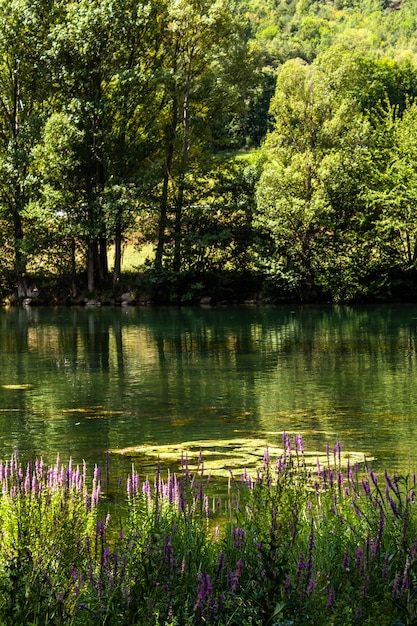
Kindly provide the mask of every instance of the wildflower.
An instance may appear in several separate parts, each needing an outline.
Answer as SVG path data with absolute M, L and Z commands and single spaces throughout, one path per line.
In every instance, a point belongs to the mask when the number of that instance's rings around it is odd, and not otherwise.
M 388 499 L 390 506 L 392 512 L 395 517 L 400 517 L 400 514 L 396 505 L 393 499 L 389 496 L 388 495 Z
M 409 586 L 409 577 L 410 561 L 411 560 L 407 559 L 404 570 L 403 575 L 401 587 L 401 591 L 407 591 L 407 590 Z
M 370 497 L 371 493 L 370 487 L 368 481 L 364 479 L 362 481 L 362 486 L 366 497 Z
M 149 479 L 148 481 L 148 477 L 143 484 L 142 489 L 143 494 L 149 497 L 151 496 L 151 489 Z
M 229 589 L 230 591 L 234 591 L 237 587 L 242 569 L 243 567 L 243 560 L 239 559 L 236 565 L 236 570 L 231 574 L 229 584 Z
M 301 435 L 297 436 L 297 434 L 294 438 L 294 442 L 296 453 L 301 452 L 301 454 L 304 454 L 304 445 L 303 440 Z
M 223 571 L 224 565 L 224 558 L 225 556 L 223 551 L 221 551 L 219 555 L 218 564 L 216 572 L 217 577 Z
M 210 511 L 209 500 L 208 496 L 205 496 L 204 498 L 205 508 L 206 518 L 209 518 L 210 516 Z
M 364 571 L 364 554 L 363 550 L 361 546 L 359 546 L 356 551 L 355 555 L 356 559 L 356 565 L 361 573 L 365 572 Z
M 388 488 L 395 492 L 396 491 L 392 481 L 391 480 L 386 470 L 384 474 L 384 475 Z
M 377 487 L 378 481 L 378 479 L 373 470 L 371 469 L 369 473 L 371 479 L 375 487 Z
M 307 595 L 309 596 L 313 593 L 315 586 L 315 582 L 313 576 L 311 576 L 307 588 Z
M 392 596 L 395 600 L 396 599 L 400 596 L 399 588 L 400 578 L 398 573 L 397 573 L 394 579 L 392 591 Z
M 107 567 L 109 563 L 110 551 L 108 547 L 105 547 L 103 552 L 102 561 L 102 565 L 105 567 Z
M 170 534 L 166 537 L 164 553 L 165 551 L 165 562 L 169 568 L 171 566 L 173 551 Z
M 291 442 L 290 438 L 286 432 L 283 432 L 282 436 L 282 440 L 283 444 L 284 456 L 287 452 L 290 453 L 291 453 Z
M 382 573 L 383 578 L 388 578 L 388 571 L 390 559 L 390 555 L 386 555 L 383 568 Z
M 197 601 L 203 601 L 210 597 L 212 593 L 212 587 L 211 580 L 209 575 L 199 571 L 197 578 L 198 578 Z
M 333 607 L 335 603 L 336 594 L 334 590 L 332 588 L 329 593 L 328 599 L 326 604 L 326 608 L 329 609 L 333 608 Z
M 353 507 L 355 511 L 355 513 L 359 516 L 357 517 L 362 517 L 362 512 L 358 506 L 355 500 L 353 502 Z
M 234 547 L 237 549 L 242 549 L 244 546 L 245 532 L 243 528 L 237 527 L 232 529 L 232 536 L 234 543 Z
M 284 581 L 284 593 L 287 598 L 290 596 L 291 590 L 291 582 L 289 577 L 287 576 Z
M 303 570 L 307 567 L 307 563 L 305 561 L 304 553 L 302 552 L 301 551 L 297 565 L 297 579 L 299 579 L 302 574 Z

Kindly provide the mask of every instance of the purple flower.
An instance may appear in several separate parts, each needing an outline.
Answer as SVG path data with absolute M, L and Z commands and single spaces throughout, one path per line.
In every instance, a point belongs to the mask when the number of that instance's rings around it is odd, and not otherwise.
M 295 449 L 303 454 L 304 452 L 304 446 L 303 439 L 301 435 L 294 437 Z
M 311 576 L 307 588 L 307 595 L 309 596 L 313 593 L 315 586 L 315 582 L 313 576 Z
M 212 587 L 211 580 L 209 575 L 202 572 L 199 572 L 197 577 L 198 579 L 197 600 L 203 601 L 210 597 L 212 593 Z
M 395 488 L 386 470 L 384 474 L 384 475 L 387 485 L 391 490 L 395 492 Z
M 334 590 L 332 588 L 329 593 L 328 599 L 326 604 L 326 608 L 329 609 L 330 609 L 334 606 L 335 602 L 336 595 Z
M 301 551 L 297 565 L 297 580 L 302 574 L 303 570 L 307 567 L 307 562 L 306 564 L 304 553 L 302 552 Z
M 225 556 L 223 551 L 221 551 L 219 555 L 218 564 L 216 572 L 217 577 L 223 571 L 224 565 L 224 558 Z
M 388 499 L 393 515 L 396 517 L 400 517 L 400 514 L 396 505 L 393 499 L 389 496 L 388 495 Z
M 371 492 L 369 484 L 367 480 L 363 479 L 362 482 L 362 486 L 366 497 L 369 497 L 371 494 Z
M 231 574 L 229 584 L 229 589 L 230 591 L 234 591 L 237 587 L 242 569 L 243 567 L 243 560 L 239 559 L 236 565 L 236 570 Z
M 397 573 L 394 580 L 393 585 L 392 592 L 392 596 L 394 599 L 398 598 L 400 594 L 399 589 L 400 577 L 398 573 Z
M 408 589 L 409 585 L 409 575 L 410 561 L 411 560 L 407 559 L 404 570 L 403 575 L 401 587 L 401 591 L 405 591 Z
M 165 542 L 165 562 L 169 569 L 170 568 L 171 568 L 172 563 L 173 549 L 170 535 L 168 535 Z
M 387 554 L 385 558 L 384 564 L 383 568 L 382 573 L 383 578 L 388 578 L 388 573 L 390 558 L 391 557 Z
M 242 549 L 244 546 L 245 533 L 244 529 L 239 527 L 236 527 L 232 529 L 232 536 L 234 544 L 235 549 Z
M 364 571 L 364 554 L 363 550 L 361 546 L 359 546 L 356 551 L 355 558 L 356 556 L 356 565 L 361 573 L 365 572 Z

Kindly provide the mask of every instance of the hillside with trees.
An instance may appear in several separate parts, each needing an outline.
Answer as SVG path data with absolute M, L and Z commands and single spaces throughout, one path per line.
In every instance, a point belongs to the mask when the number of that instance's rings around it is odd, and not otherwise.
M 79 302 L 84 297 L 115 298 L 127 289 L 154 302 L 189 303 L 210 295 L 214 300 L 321 301 L 332 302 L 417 299 L 417 0 L 394 1 L 240 0 L 152 0 L 146 4 L 133 0 L 0 0 L 0 291 L 17 302 L 39 288 L 39 301 Z M 153 247 L 151 256 L 127 276 L 121 271 L 125 243 Z M 109 267 L 109 246 L 114 249 L 114 265 Z

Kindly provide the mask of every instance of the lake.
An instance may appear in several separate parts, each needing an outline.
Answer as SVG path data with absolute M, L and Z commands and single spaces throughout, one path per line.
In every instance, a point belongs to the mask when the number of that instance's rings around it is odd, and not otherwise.
M 0 457 L 5 460 L 17 448 L 24 459 L 39 456 L 52 463 L 57 456 L 104 465 L 107 450 L 111 451 L 111 464 L 124 476 L 134 461 L 145 466 L 154 464 L 157 457 L 119 453 L 127 448 L 179 444 L 183 442 L 206 442 L 208 447 L 219 450 L 234 443 L 236 448 L 254 440 L 274 446 L 281 443 L 282 431 L 303 435 L 306 449 L 321 451 L 340 440 L 343 449 L 373 457 L 376 468 L 403 471 L 417 469 L 417 306 L 362 306 L 231 308 L 11 308 L 0 310 Z

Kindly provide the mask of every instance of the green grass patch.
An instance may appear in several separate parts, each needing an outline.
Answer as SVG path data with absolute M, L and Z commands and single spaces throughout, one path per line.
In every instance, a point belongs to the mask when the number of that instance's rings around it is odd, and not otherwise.
M 128 243 L 123 247 L 121 268 L 122 272 L 130 272 L 134 271 L 145 263 L 145 261 L 149 259 L 153 260 L 154 256 L 154 246 L 150 244 L 142 246 L 140 249 L 132 243 Z M 108 256 L 109 268 L 113 268 L 114 264 L 114 245 L 109 247 Z

